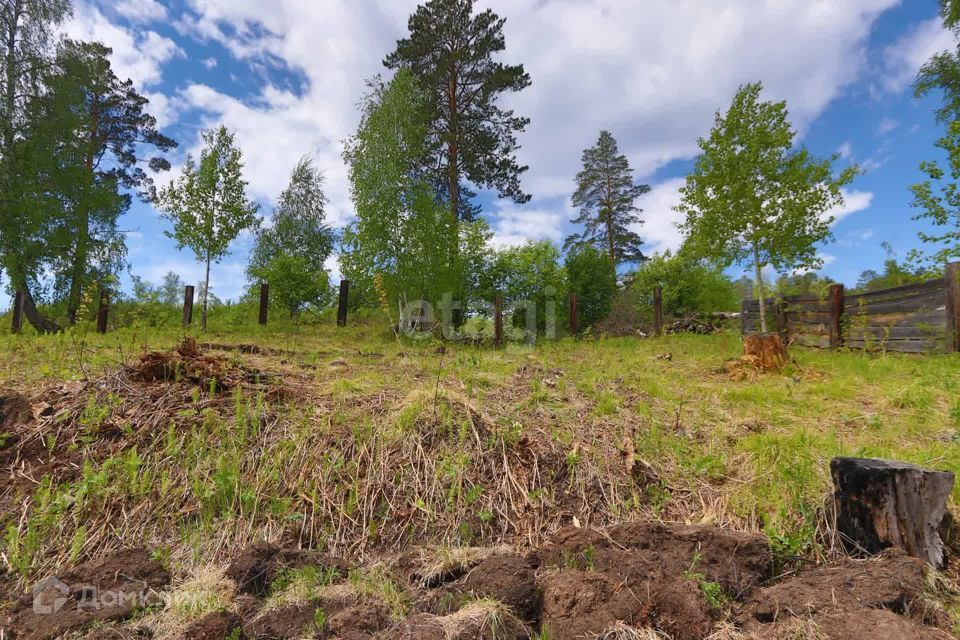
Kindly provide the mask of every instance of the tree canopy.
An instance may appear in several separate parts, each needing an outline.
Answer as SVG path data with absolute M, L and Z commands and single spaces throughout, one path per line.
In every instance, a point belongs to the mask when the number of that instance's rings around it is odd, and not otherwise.
M 650 191 L 649 185 L 634 184 L 631 168 L 625 155 L 620 154 L 616 140 L 608 131 L 601 131 L 598 141 L 594 146 L 584 151 L 582 158 L 583 169 L 576 176 L 577 188 L 572 199 L 573 205 L 581 210 L 578 216 L 570 222 L 585 227 L 582 233 L 571 235 L 566 240 L 565 249 L 584 244 L 596 246 L 607 253 L 614 268 L 624 263 L 637 263 L 644 259 L 641 249 L 642 239 L 631 227 L 644 224 L 639 215 L 642 211 L 634 204 L 640 196 Z
M 389 69 L 409 69 L 423 89 L 427 116 L 422 161 L 441 199 L 447 202 L 454 219 L 472 219 L 478 211 L 470 202 L 471 193 L 464 180 L 483 188 L 493 188 L 502 196 L 522 204 L 531 198 L 521 189 L 520 176 L 527 168 L 516 160 L 517 134 L 523 132 L 530 120 L 496 104 L 503 93 L 521 91 L 532 83 L 522 65 L 507 65 L 498 59 L 506 47 L 503 31 L 505 20 L 488 9 L 474 14 L 474 0 L 430 0 L 417 8 L 408 21 L 409 36 L 397 42 L 396 48 L 383 62 Z
M 280 196 L 272 218 L 272 224 L 259 230 L 247 270 L 248 277 L 254 281 L 268 282 L 271 286 L 271 298 L 275 300 L 294 318 L 306 305 L 321 305 L 326 301 L 329 291 L 329 278 L 324 264 L 333 251 L 335 235 L 326 222 L 325 210 L 327 199 L 323 189 L 324 177 L 310 156 L 304 156 L 292 172 L 289 184 Z
M 165 234 L 176 240 L 179 249 L 189 248 L 200 262 L 205 263 L 205 276 L 202 289 L 202 329 L 206 329 L 211 264 L 218 262 L 227 255 L 230 243 L 243 231 L 259 226 L 258 204 L 248 199 L 246 193 L 247 182 L 243 177 L 242 153 L 235 143 L 234 136 L 224 125 L 216 129 L 204 131 L 202 137 L 205 144 L 198 163 L 188 155 L 180 176 L 159 194 L 158 205 L 174 228 Z
M 344 275 L 362 288 L 371 289 L 374 277 L 378 276 L 389 301 L 437 300 L 443 293 L 458 290 L 460 273 L 457 265 L 450 263 L 451 250 L 458 238 L 458 223 L 450 218 L 443 203 L 438 201 L 430 181 L 420 170 L 420 161 L 426 141 L 428 122 L 424 94 L 412 73 L 401 69 L 388 84 L 377 78 L 370 83 L 370 91 L 364 100 L 360 125 L 356 134 L 348 141 L 344 156 L 348 164 L 352 198 L 358 219 L 344 231 L 341 260 Z
M 681 192 L 681 202 L 676 209 L 686 216 L 681 228 L 685 235 L 685 247 L 695 255 L 723 265 L 752 263 L 760 297 L 761 331 L 767 332 L 763 287 L 763 269 L 768 266 L 780 272 L 817 268 L 821 265 L 816 246 L 830 237 L 831 211 L 845 202 L 840 188 L 852 181 L 858 169 L 851 167 L 834 176 L 832 164 L 836 158 L 821 159 L 813 158 L 805 148 L 793 149 L 795 135 L 790 126 L 785 102 L 761 101 L 762 84 L 756 83 L 741 86 L 726 114 L 717 113 L 710 137 L 697 140 L 701 150 Z

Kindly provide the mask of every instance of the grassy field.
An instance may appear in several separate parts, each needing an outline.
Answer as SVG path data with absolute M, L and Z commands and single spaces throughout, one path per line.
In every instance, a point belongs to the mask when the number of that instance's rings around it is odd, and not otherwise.
M 737 361 L 741 342 L 736 334 L 552 341 L 494 349 L 431 340 L 401 343 L 377 321 L 337 329 L 329 324 L 210 332 L 198 339 L 219 347 L 220 359 L 198 372 L 187 360 L 177 365 L 173 385 L 144 382 L 137 367 L 143 352 L 172 349 L 183 337 L 181 331 L 122 330 L 102 337 L 92 333 L 0 337 L 0 385 L 52 406 L 41 433 L 19 435 L 41 439 L 55 461 L 4 492 L 2 552 L 7 566 L 26 579 L 68 560 L 77 561 L 136 538 L 179 562 L 227 555 L 253 539 L 280 539 L 359 556 L 426 540 L 458 545 L 502 543 L 534 545 L 563 523 L 600 524 L 650 518 L 765 532 L 782 558 L 823 554 L 822 507 L 830 489 L 829 460 L 836 455 L 880 456 L 960 473 L 960 357 L 883 355 L 792 349 L 793 364 L 780 374 L 759 374 Z

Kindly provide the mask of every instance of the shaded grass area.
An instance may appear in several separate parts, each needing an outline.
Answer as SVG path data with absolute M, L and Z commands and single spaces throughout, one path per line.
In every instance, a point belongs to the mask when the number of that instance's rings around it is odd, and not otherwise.
M 765 531 L 780 558 L 823 555 L 822 506 L 830 489 L 829 460 L 836 455 L 889 457 L 956 472 L 960 471 L 960 356 L 885 356 L 793 349 L 794 362 L 781 374 L 759 375 L 735 363 L 741 346 L 738 335 L 562 340 L 494 349 L 447 343 L 441 360 L 436 340 L 399 343 L 375 321 L 337 328 L 325 324 L 215 331 L 199 339 L 214 344 L 226 366 L 242 366 L 263 376 L 229 390 L 175 380 L 138 387 L 118 371 L 135 366 L 144 349 L 170 349 L 184 336 L 180 330 L 123 330 L 104 336 L 80 332 L 49 336 L 0 336 L 0 384 L 54 407 L 31 438 L 61 463 L 27 469 L 0 493 L 1 552 L 8 568 L 26 579 L 65 561 L 78 561 L 137 539 L 176 563 L 225 558 L 252 539 L 272 539 L 357 555 L 418 543 L 532 545 L 572 518 L 585 525 L 651 518 Z M 84 381 L 64 392 L 63 381 Z

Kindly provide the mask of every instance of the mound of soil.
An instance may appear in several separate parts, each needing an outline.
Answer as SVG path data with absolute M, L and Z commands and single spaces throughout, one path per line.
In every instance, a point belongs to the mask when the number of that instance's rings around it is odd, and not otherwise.
M 68 632 L 86 627 L 96 622 L 105 622 L 125 619 L 138 609 L 159 602 L 158 591 L 170 582 L 170 574 L 143 549 L 130 549 L 88 562 L 37 583 L 30 593 L 23 595 L 7 613 L 0 627 L 0 637 L 13 640 L 45 640 L 59 637 Z
M 536 618 L 542 599 L 535 575 L 536 564 L 533 559 L 514 554 L 502 554 L 489 557 L 468 573 L 459 584 L 444 589 L 441 601 L 464 601 L 470 598 L 489 598 L 509 606 L 522 618 L 529 621 Z
M 267 543 L 259 543 L 248 548 L 232 561 L 226 571 L 227 576 L 236 583 L 238 592 L 263 597 L 267 595 L 271 584 L 284 569 L 294 569 L 310 566 L 336 570 L 340 575 L 345 576 L 351 567 L 342 559 L 308 550 L 283 549 Z
M 0 433 L 6 432 L 11 430 L 17 426 L 25 424 L 32 420 L 32 406 L 27 398 L 15 392 L 0 390 Z M 0 446 L 0 448 L 5 448 L 9 443 Z
M 814 620 L 829 636 L 833 629 L 843 630 L 860 615 L 870 614 L 880 628 L 895 623 L 899 627 L 924 629 L 924 625 L 949 629 L 950 621 L 942 611 L 932 606 L 927 595 L 927 569 L 923 561 L 891 550 L 882 556 L 865 561 L 847 560 L 838 564 L 814 568 L 788 580 L 755 591 L 747 600 L 740 614 L 740 620 L 744 626 L 764 634 L 790 623 L 792 618 Z M 857 635 L 837 635 L 846 638 L 915 637 L 908 635 L 870 635 L 862 628 Z M 884 611 L 892 615 L 873 616 L 875 611 Z
M 238 630 L 242 630 L 243 621 L 239 615 L 230 611 L 218 611 L 209 613 L 189 625 L 184 631 L 182 640 L 225 640 L 236 634 Z

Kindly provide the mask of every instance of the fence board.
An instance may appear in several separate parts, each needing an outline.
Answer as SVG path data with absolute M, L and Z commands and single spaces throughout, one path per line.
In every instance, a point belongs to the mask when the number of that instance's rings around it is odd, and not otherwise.
M 831 296 L 825 299 L 815 296 L 798 296 L 767 302 L 769 329 L 783 331 L 790 343 L 821 348 L 843 344 L 851 348 L 896 351 L 910 353 L 931 353 L 944 351 L 947 343 L 948 305 L 946 278 L 844 297 L 842 286 L 831 287 Z M 742 327 L 745 333 L 759 330 L 759 303 L 755 300 L 744 300 L 742 306 Z

